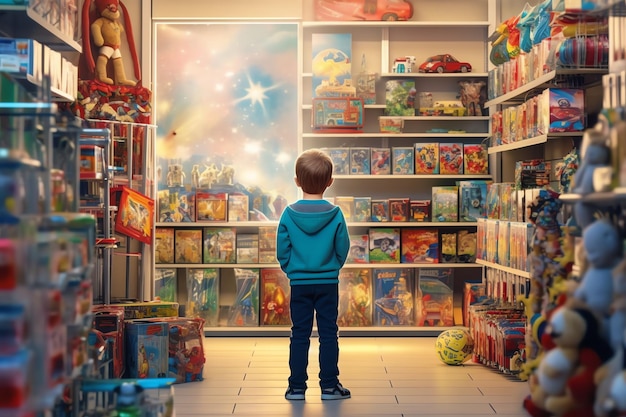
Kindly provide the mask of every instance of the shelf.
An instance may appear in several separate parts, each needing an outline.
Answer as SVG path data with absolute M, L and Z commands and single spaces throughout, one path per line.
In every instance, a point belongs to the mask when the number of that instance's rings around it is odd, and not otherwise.
M 366 109 L 384 109 L 386 108 L 386 104 L 365 104 L 364 107 Z M 312 104 L 303 104 L 302 107 L 303 110 L 311 110 L 312 108 Z
M 354 263 L 352 264 L 345 264 L 342 268 L 351 269 L 384 269 L 407 268 L 430 268 L 428 269 L 437 268 L 482 268 L 482 265 L 475 263 L 399 263 Z
M 414 175 L 336 175 L 332 177 L 336 180 L 344 180 L 348 179 L 353 180 L 378 180 L 401 179 L 415 179 L 419 180 L 428 179 L 456 179 L 460 180 L 471 179 L 490 179 L 493 177 L 489 174 L 477 174 L 473 175 L 465 174 L 449 174 L 421 175 L 416 174 Z
M 380 74 L 380 78 L 488 78 L 488 73 L 482 72 L 468 72 L 464 73 L 460 72 L 448 73 L 430 73 L 412 72 L 407 73 L 384 73 Z
M 0 5 L 0 25 L 4 32 L 11 33 L 12 36 L 18 38 L 28 38 L 35 39 L 57 51 L 66 51 L 75 53 L 76 59 L 82 51 L 82 46 L 76 41 L 69 36 L 65 34 L 58 28 L 51 24 L 42 16 L 36 13 L 32 8 L 27 5 Z
M 432 28 L 449 27 L 457 29 L 457 28 L 472 27 L 489 27 L 489 21 L 304 21 L 301 25 L 305 28 L 338 27 L 336 28 L 357 27 L 378 27 L 382 28 L 391 27 L 395 28 L 406 27 L 417 27 Z
M 504 266 L 494 263 L 479 259 L 475 262 L 480 265 L 506 272 L 511 273 L 518 276 L 526 278 L 530 278 L 530 272 L 521 270 Z
M 622 188 L 619 188 L 611 192 L 597 192 L 588 194 L 583 196 L 583 195 L 571 193 L 567 194 L 562 194 L 558 197 L 562 202 L 572 204 L 580 202 L 601 205 L 611 205 L 626 201 L 626 189 Z
M 566 132 L 562 133 L 551 133 L 547 135 L 542 135 L 502 145 L 492 146 L 488 148 L 488 153 L 493 154 L 539 145 L 547 142 L 550 140 L 566 138 L 579 137 L 583 137 L 583 132 Z
M 477 222 L 395 222 L 390 221 L 386 222 L 347 222 L 348 227 L 477 227 Z
M 218 269 L 223 268 L 229 268 L 233 269 L 237 268 L 252 269 L 275 268 L 280 268 L 278 263 L 251 264 L 247 263 L 213 263 L 191 264 L 184 264 L 178 263 L 168 264 L 156 263 L 154 268 L 161 269 L 176 268 L 203 269 L 214 268 Z
M 215 226 L 222 227 L 250 227 L 273 226 L 277 226 L 279 222 L 275 221 L 241 221 L 237 222 L 156 222 L 155 226 L 158 227 L 211 227 Z
M 491 117 L 489 116 L 380 116 L 380 119 L 401 119 L 405 121 L 489 121 Z
M 306 138 L 338 137 L 346 137 L 361 138 L 365 137 L 374 138 L 391 138 L 395 137 L 402 138 L 454 138 L 458 137 L 475 138 L 485 138 L 491 135 L 487 132 L 481 133 L 401 133 L 397 134 L 383 133 L 303 133 L 301 137 Z
M 491 107 L 511 101 L 521 101 L 525 100 L 525 95 L 533 90 L 541 88 L 545 88 L 547 84 L 558 76 L 563 75 L 577 75 L 600 76 L 605 74 L 609 71 L 606 69 L 558 69 L 547 73 L 521 87 L 503 95 L 489 101 L 484 104 L 485 108 Z
M 448 329 L 448 327 L 429 327 L 407 326 L 367 326 L 365 327 L 339 327 L 339 333 L 341 337 L 412 337 L 416 336 L 431 337 L 436 337 L 442 332 Z M 291 333 L 291 326 L 269 326 L 247 327 L 226 327 L 204 327 L 204 333 L 206 337 L 228 337 L 232 336 L 255 337 L 271 336 L 280 337 L 288 337 Z M 312 337 L 318 337 L 317 328 L 312 331 Z

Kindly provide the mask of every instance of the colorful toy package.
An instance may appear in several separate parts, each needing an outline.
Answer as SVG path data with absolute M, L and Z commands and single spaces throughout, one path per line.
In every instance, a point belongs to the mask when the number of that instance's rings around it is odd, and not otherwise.
M 438 230 L 430 228 L 426 229 L 408 228 L 401 228 L 401 263 L 439 263 L 439 241 Z
M 371 219 L 371 210 L 372 204 L 371 197 L 355 197 L 354 200 L 355 209 L 354 216 L 354 222 L 369 222 Z
M 202 318 L 207 326 L 218 326 L 219 314 L 219 269 L 215 268 L 204 268 L 202 269 L 187 269 L 187 275 L 186 279 L 187 289 L 187 296 L 186 317 L 198 317 Z
M 440 174 L 463 174 L 464 165 L 463 158 L 463 143 L 441 143 L 439 146 Z
M 414 154 L 414 147 L 392 147 L 392 174 L 397 175 L 414 175 L 414 165 L 415 161 Z
M 340 326 L 349 327 L 372 326 L 372 290 L 371 269 L 341 269 L 339 276 L 339 303 L 337 324 Z
M 441 232 L 441 263 L 457 263 L 457 232 L 447 233 Z
M 477 255 L 477 232 L 470 232 L 466 230 L 461 230 L 457 232 L 457 240 L 456 238 L 457 246 L 457 261 L 463 263 L 471 263 L 475 262 Z
M 287 326 L 291 325 L 290 312 L 290 287 L 288 278 L 280 268 L 263 268 L 261 271 L 261 282 L 260 293 L 261 297 L 260 310 L 260 324 L 264 326 Z
M 395 268 L 391 269 L 373 269 L 374 289 L 374 317 L 373 324 L 379 326 L 410 326 L 414 324 L 414 302 L 413 297 L 414 279 L 413 270 L 405 268 Z
M 415 80 L 388 80 L 386 83 L 386 101 L 385 116 L 415 116 L 415 109 L 417 92 L 415 88 Z
M 488 174 L 488 155 L 487 146 L 484 144 L 463 144 L 464 160 L 464 174 Z
M 415 143 L 415 174 L 439 174 L 440 171 L 439 145 L 438 143 Z
M 460 199 L 459 204 L 459 217 L 461 221 L 473 222 L 480 218 L 487 218 L 487 198 L 488 186 L 492 181 L 476 180 L 473 181 L 462 181 L 458 182 Z
M 350 174 L 357 175 L 368 175 L 371 173 L 370 152 L 370 148 L 366 147 L 349 147 L 350 161 Z
M 233 227 L 204 227 L 203 254 L 203 263 L 236 263 L 236 237 L 237 229 Z
M 333 162 L 334 175 L 346 175 L 350 174 L 351 167 L 350 166 L 350 157 L 349 148 L 344 148 L 339 147 L 335 148 L 326 148 L 325 150 Z
M 346 262 L 347 263 L 369 263 L 369 234 L 362 234 L 350 234 L 350 248 Z
M 138 320 L 133 320 L 126 323 L 125 331 L 126 337 L 126 378 L 159 378 L 166 377 L 168 373 L 168 357 L 169 335 L 169 327 L 167 323 Z
M 458 186 L 440 186 L 438 187 L 432 187 L 432 222 L 458 222 Z
M 163 301 L 177 302 L 177 269 L 173 268 L 159 268 L 155 270 L 154 287 L 154 293 L 157 298 Z
M 124 309 L 124 319 L 128 320 L 161 317 L 174 317 L 178 316 L 179 308 L 179 304 L 175 302 L 152 301 L 150 302 L 134 302 L 115 304 L 111 304 L 111 306 L 120 307 Z
M 371 222 L 387 222 L 390 220 L 389 207 L 389 201 L 385 199 L 384 200 L 380 200 L 371 200 Z
M 453 293 L 454 273 L 454 269 L 445 269 L 439 268 L 435 269 L 425 268 L 420 268 L 418 274 L 418 288 L 415 309 L 417 326 L 454 326 L 453 301 Z
M 259 325 L 259 269 L 246 269 L 236 268 L 234 271 L 236 283 L 236 292 L 235 299 L 229 310 L 227 326 L 237 326 L 235 327 L 253 326 L 255 327 Z
M 370 263 L 400 263 L 400 229 L 396 228 L 371 228 L 369 231 L 370 253 Z
M 409 211 L 410 215 L 409 220 L 411 222 L 431 222 L 431 200 L 409 200 Z
M 387 175 L 391 174 L 391 148 L 371 148 L 371 169 L 370 171 L 371 175 Z

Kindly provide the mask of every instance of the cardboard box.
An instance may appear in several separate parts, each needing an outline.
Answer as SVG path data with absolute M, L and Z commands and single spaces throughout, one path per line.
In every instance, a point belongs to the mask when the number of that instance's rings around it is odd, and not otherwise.
M 138 320 L 126 322 L 125 330 L 126 336 L 126 378 L 162 378 L 168 376 L 168 358 L 169 336 L 169 323 Z
M 175 302 L 135 302 L 131 303 L 111 304 L 111 306 L 116 306 L 124 308 L 124 320 L 142 319 L 160 317 L 178 317 L 178 312 L 179 304 Z
M 33 82 L 41 82 L 43 75 L 43 46 L 37 40 L 18 38 L 0 38 L 0 72 L 6 72 L 26 77 L 27 76 L 32 77 Z

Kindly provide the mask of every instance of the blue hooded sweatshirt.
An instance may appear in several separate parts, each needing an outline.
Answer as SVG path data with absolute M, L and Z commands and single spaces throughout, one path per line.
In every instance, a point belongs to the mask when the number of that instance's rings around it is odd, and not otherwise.
M 290 285 L 325 284 L 338 283 L 339 271 L 345 262 L 349 249 L 349 236 L 345 220 L 340 208 L 331 204 L 325 200 L 300 200 L 285 209 L 280 219 L 277 231 L 277 258 L 282 269 L 290 280 Z

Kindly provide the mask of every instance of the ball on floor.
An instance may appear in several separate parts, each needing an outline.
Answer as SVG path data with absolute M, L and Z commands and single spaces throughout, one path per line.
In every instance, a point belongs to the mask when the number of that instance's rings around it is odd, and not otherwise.
M 439 358 L 442 362 L 448 365 L 459 365 L 465 362 L 471 358 L 474 346 L 474 342 L 469 331 L 464 328 L 454 328 L 443 331 L 438 337 L 435 344 L 436 351 Z

